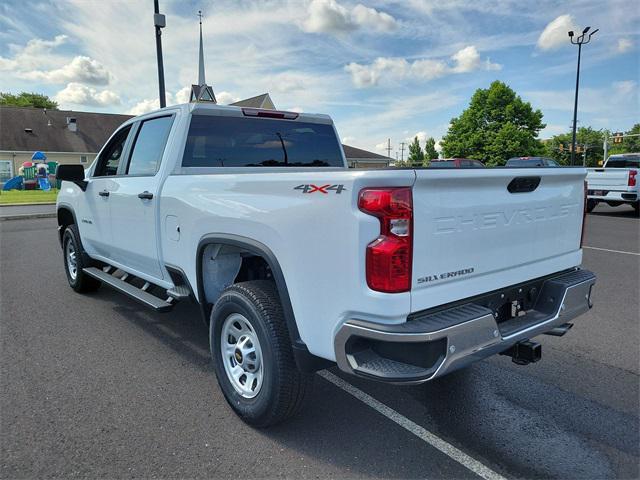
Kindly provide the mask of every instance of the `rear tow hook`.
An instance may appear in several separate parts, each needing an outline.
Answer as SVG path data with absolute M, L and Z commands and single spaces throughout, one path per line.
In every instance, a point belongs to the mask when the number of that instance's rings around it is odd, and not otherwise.
M 513 362 L 519 365 L 526 365 L 530 363 L 534 363 L 540 360 L 542 355 L 541 348 L 541 344 L 529 340 L 525 340 L 517 343 L 508 349 L 499 354 L 502 355 L 510 356 Z

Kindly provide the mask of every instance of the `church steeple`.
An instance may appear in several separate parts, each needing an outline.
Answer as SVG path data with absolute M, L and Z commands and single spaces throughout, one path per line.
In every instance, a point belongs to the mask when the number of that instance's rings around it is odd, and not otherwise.
M 198 12 L 200 33 L 199 46 L 199 66 L 198 85 L 205 85 L 205 75 L 204 60 L 203 47 L 202 24 L 202 13 L 200 10 Z
M 198 13 L 199 21 L 199 55 L 198 78 L 198 85 L 192 85 L 190 100 L 190 102 L 208 102 L 217 103 L 212 87 L 206 85 L 205 76 L 203 45 L 202 24 L 202 13 L 199 9 Z

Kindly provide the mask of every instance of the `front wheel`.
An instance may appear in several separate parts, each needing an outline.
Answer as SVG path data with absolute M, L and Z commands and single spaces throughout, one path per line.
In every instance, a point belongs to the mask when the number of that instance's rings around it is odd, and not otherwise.
M 256 427 L 267 427 L 286 420 L 300 410 L 305 395 L 311 384 L 313 376 L 299 371 L 295 363 L 290 339 L 278 293 L 273 282 L 264 280 L 236 283 L 224 291 L 212 310 L 210 326 L 210 347 L 217 379 L 227 402 L 244 421 Z
M 101 284 L 99 281 L 87 275 L 83 270 L 86 266 L 84 261 L 85 255 L 83 251 L 78 230 L 75 224 L 71 224 L 65 229 L 62 242 L 65 271 L 69 285 L 78 293 L 84 293 L 97 290 Z

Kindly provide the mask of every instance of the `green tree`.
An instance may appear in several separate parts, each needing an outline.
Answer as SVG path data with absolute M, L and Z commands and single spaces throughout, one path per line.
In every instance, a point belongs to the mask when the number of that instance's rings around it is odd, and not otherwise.
M 424 158 L 424 153 L 421 147 L 417 135 L 412 142 L 408 145 L 409 154 L 408 158 L 409 164 L 414 165 L 422 165 Z
M 586 158 L 586 165 L 590 167 L 598 166 L 598 162 L 603 159 L 604 154 L 603 149 L 604 132 L 601 130 L 596 130 L 590 127 L 579 127 L 576 132 L 576 164 L 581 165 Z M 546 141 L 544 154 L 556 160 L 563 165 L 569 165 L 571 158 L 572 132 L 569 132 L 557 135 Z M 585 153 L 585 144 L 586 146 L 586 156 Z
M 9 93 L 0 92 L 0 105 L 9 106 L 28 107 L 54 109 L 58 109 L 58 103 L 52 100 L 46 95 L 36 93 L 22 92 L 20 94 L 16 95 Z
M 437 151 L 435 147 L 436 142 L 434 138 L 433 137 L 429 137 L 426 141 L 425 148 L 425 159 L 430 160 L 436 159 L 439 157 L 439 153 Z
M 616 144 L 613 143 L 613 139 L 611 134 L 608 131 L 609 135 L 609 142 L 608 154 L 629 153 L 635 153 L 640 152 L 640 136 L 634 137 L 624 137 L 622 143 Z M 628 135 L 635 134 L 640 134 L 640 123 L 636 123 L 629 131 L 623 132 Z
M 531 156 L 541 154 L 544 149 L 537 137 L 540 130 L 546 126 L 542 121 L 543 113 L 539 110 L 533 110 L 529 102 L 524 102 L 509 86 L 499 81 L 494 81 L 488 89 L 478 89 L 472 97 L 468 108 L 458 117 L 452 119 L 447 134 L 443 137 L 441 144 L 444 157 L 463 157 L 481 160 L 488 166 L 503 165 L 508 158 L 515 156 Z

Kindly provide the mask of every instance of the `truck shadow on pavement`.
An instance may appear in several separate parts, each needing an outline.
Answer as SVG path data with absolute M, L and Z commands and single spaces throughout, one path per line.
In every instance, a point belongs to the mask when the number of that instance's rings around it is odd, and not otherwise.
M 638 477 L 636 440 L 640 437 L 637 418 L 541 381 L 535 377 L 488 362 L 483 362 L 428 384 L 412 387 L 399 387 L 363 381 L 349 377 L 345 379 L 404 415 L 474 456 L 526 477 L 595 478 Z M 325 475 L 369 476 L 393 478 L 436 476 L 472 477 L 471 473 L 397 425 L 323 379 L 316 377 L 314 387 L 301 413 L 284 424 L 254 433 L 282 445 L 281 454 L 299 466 L 300 460 L 315 466 L 321 464 Z M 199 370 L 210 375 L 211 385 L 217 388 L 209 354 L 208 330 L 201 320 L 198 306 L 188 302 L 178 304 L 170 314 L 151 313 L 130 301 L 123 302 L 120 296 L 105 289 L 97 296 L 110 303 L 119 317 L 134 324 L 177 353 Z M 233 413 L 225 403 L 210 406 L 214 409 L 226 409 L 225 415 L 233 417 Z

